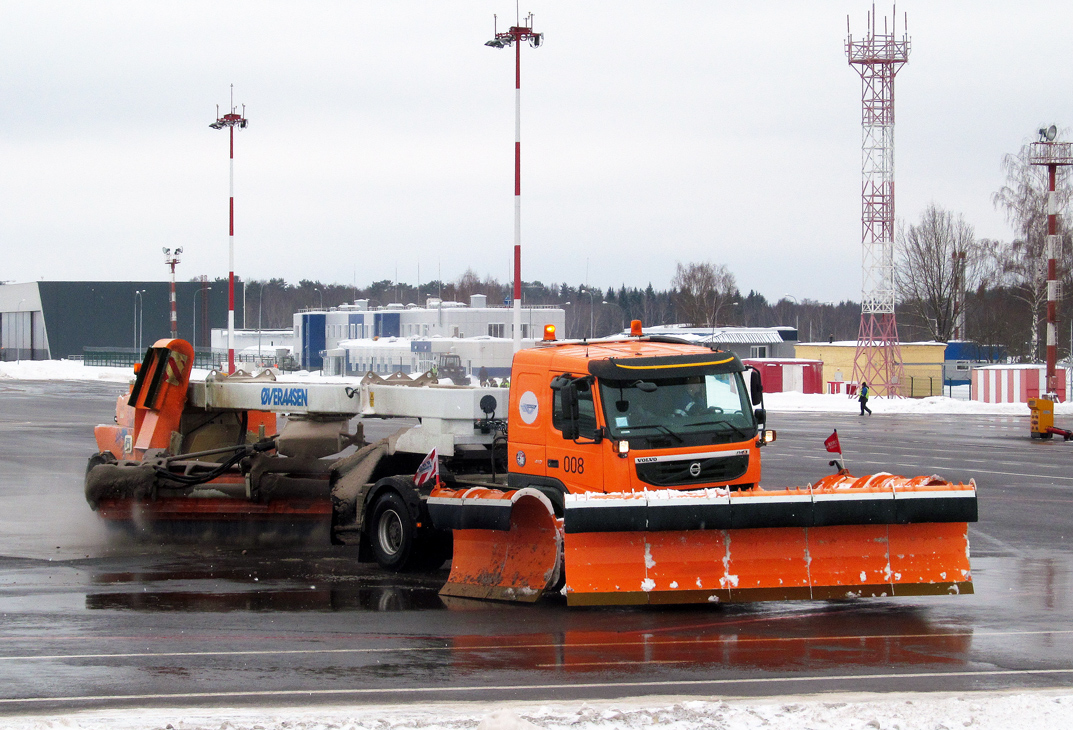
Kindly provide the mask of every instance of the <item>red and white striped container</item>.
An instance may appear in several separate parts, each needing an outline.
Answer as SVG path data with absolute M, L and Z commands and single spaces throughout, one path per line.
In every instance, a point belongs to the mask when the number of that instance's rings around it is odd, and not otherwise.
M 1015 365 L 997 365 L 974 368 L 972 372 L 972 382 L 971 396 L 973 400 L 991 403 L 1026 403 L 1028 399 L 1038 397 L 1046 392 L 1046 365 L 1017 364 Z M 1064 368 L 1058 368 L 1056 374 L 1057 395 L 1060 401 L 1066 401 L 1066 372 Z
M 823 361 L 792 358 L 764 358 L 754 359 L 750 358 L 742 361 L 745 365 L 755 366 L 760 373 L 765 392 L 798 392 L 810 394 L 823 392 Z

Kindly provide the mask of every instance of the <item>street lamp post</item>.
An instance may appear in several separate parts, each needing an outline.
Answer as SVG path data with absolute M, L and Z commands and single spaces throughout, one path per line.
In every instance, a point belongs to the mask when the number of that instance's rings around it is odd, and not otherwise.
M 21 318 L 21 306 L 27 300 L 24 298 L 19 301 L 16 309 L 17 331 L 16 354 L 17 364 L 21 363 L 21 358 L 22 340 L 24 336 L 24 329 Z
M 136 356 L 141 350 L 142 324 L 143 321 L 144 303 L 143 295 L 146 290 L 135 290 L 134 295 L 134 341 L 136 352 Z
M 593 339 L 594 335 L 594 318 L 593 314 L 594 306 L 593 291 L 585 289 L 580 289 L 578 293 L 587 294 L 590 299 L 590 331 L 589 340 Z
M 263 280 L 259 287 L 258 316 L 258 357 L 259 363 L 261 356 L 261 343 L 262 321 L 261 317 L 262 313 L 262 308 L 264 284 Z M 244 317 L 245 315 L 245 308 L 244 310 Z
M 243 104 L 241 114 L 237 113 L 233 100 L 233 84 L 230 89 L 232 94 L 230 113 L 218 117 L 216 121 L 209 125 L 213 129 L 219 129 L 228 128 L 230 136 L 230 165 L 229 188 L 230 193 L 229 214 L 229 270 L 228 293 L 228 373 L 232 374 L 235 370 L 234 347 L 234 198 L 234 135 L 235 127 L 246 128 L 249 121 L 244 117 L 245 108 Z
M 795 306 L 799 307 L 800 304 L 797 298 L 789 294 L 784 294 L 783 297 L 784 299 L 793 300 Z M 799 311 L 795 310 L 795 327 L 798 331 L 798 337 L 800 337 L 799 326 Z
M 542 44 L 544 34 L 532 32 L 532 13 L 527 18 L 527 25 L 518 24 L 501 33 L 496 30 L 493 39 L 484 44 L 490 47 L 500 49 L 514 45 L 516 52 L 515 134 L 515 189 L 514 212 L 514 275 L 513 298 L 513 348 L 515 352 L 521 350 L 521 302 L 522 294 L 521 263 L 521 196 L 520 173 L 521 148 L 520 99 L 520 49 L 523 41 L 528 41 L 532 47 L 537 48 Z

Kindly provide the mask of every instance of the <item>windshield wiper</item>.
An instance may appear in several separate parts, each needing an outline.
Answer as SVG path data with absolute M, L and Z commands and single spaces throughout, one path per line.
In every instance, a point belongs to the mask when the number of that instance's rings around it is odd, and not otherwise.
M 743 438 L 750 438 L 750 434 L 746 431 L 725 420 L 714 420 L 712 421 L 701 422 L 690 424 L 690 425 L 695 426 L 718 425 L 723 425 L 735 431 Z
M 644 425 L 633 425 L 619 430 L 628 430 L 650 428 L 658 429 L 675 438 L 679 443 L 683 443 L 682 437 L 678 434 L 662 424 L 648 424 Z

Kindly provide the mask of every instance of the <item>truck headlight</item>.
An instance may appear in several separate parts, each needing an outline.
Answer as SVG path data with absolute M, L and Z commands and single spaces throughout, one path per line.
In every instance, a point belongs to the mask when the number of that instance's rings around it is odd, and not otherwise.
M 622 458 L 626 458 L 629 452 L 629 444 L 628 440 L 621 440 L 617 442 L 617 451 L 618 455 Z

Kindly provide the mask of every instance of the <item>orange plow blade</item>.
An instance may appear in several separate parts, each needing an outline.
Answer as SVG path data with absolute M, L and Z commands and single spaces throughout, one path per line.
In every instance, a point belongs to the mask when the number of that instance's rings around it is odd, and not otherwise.
M 570 605 L 646 604 L 817 599 L 972 593 L 966 522 L 977 520 L 975 483 L 955 485 L 934 477 L 907 478 L 888 475 L 857 478 L 845 476 L 829 477 L 807 488 L 770 491 L 758 489 L 729 493 L 721 490 L 687 493 L 648 492 L 625 495 L 575 495 L 567 496 L 564 545 L 565 590 Z M 625 523 L 638 524 L 640 509 L 646 510 L 645 530 L 629 529 Z
M 436 489 L 428 501 L 429 510 L 436 526 L 451 526 L 455 538 L 450 576 L 439 595 L 470 598 L 533 602 L 558 581 L 561 550 L 560 530 L 548 498 L 532 489 L 503 492 L 485 489 L 456 490 Z

